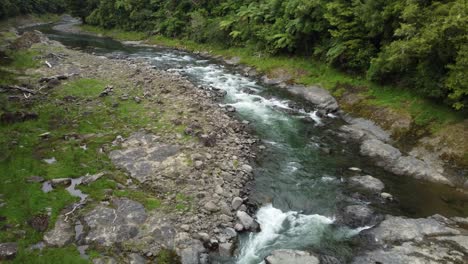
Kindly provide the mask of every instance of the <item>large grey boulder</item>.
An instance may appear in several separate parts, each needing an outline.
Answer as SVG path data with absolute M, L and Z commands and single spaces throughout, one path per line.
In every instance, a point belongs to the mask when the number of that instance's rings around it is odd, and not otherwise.
M 194 240 L 192 241 L 191 241 L 190 245 L 182 249 L 178 250 L 178 255 L 180 256 L 182 264 L 200 264 L 200 260 L 201 256 L 206 250 L 200 240 Z
M 381 222 L 379 226 L 370 230 L 368 234 L 372 235 L 376 243 L 380 244 L 409 241 L 413 240 L 420 241 L 427 237 L 430 237 L 446 235 L 459 235 L 461 231 L 448 226 L 436 217 L 413 219 L 396 216 L 387 215 L 384 221 Z
M 392 172 L 398 175 L 409 175 L 414 177 L 414 178 L 427 180 L 428 181 L 441 183 L 449 185 L 454 185 L 448 179 L 438 172 L 436 168 L 431 167 L 430 165 L 423 161 L 411 156 L 402 156 L 394 163 L 391 169 Z
M 370 235 L 370 241 L 375 243 L 371 250 L 363 253 L 356 256 L 352 262 L 353 264 L 380 263 L 390 264 L 411 263 L 421 264 L 452 263 L 467 263 L 468 257 L 468 231 L 458 227 L 456 222 L 439 215 L 435 215 L 427 218 L 411 219 L 395 216 L 386 216 L 386 219 L 379 225 L 374 228 L 363 232 L 363 235 Z
M 391 168 L 396 160 L 401 157 L 401 152 L 396 148 L 379 140 L 375 139 L 371 139 L 369 140 L 365 140 L 362 144 L 360 148 L 361 155 L 370 157 L 376 159 L 378 165 L 385 168 Z
M 284 264 L 286 263 L 291 264 L 318 264 L 320 263 L 319 259 L 315 256 L 308 252 L 296 250 L 275 250 L 267 257 L 265 259 L 266 264 Z
M 319 108 L 332 112 L 337 111 L 339 107 L 337 102 L 335 98 L 326 90 L 320 87 L 316 86 L 311 86 L 307 87 L 298 85 L 291 86 L 286 86 L 286 88 L 289 92 L 293 94 L 301 97 Z
M 71 223 L 65 221 L 64 217 L 60 216 L 57 220 L 53 229 L 49 231 L 45 234 L 43 238 L 45 243 L 50 246 L 63 247 L 68 244 L 71 243 L 75 235 L 75 232 L 71 224 Z
M 160 143 L 157 136 L 140 132 L 132 134 L 122 145 L 123 149 L 110 152 L 109 157 L 116 167 L 124 169 L 130 173 L 130 176 L 141 182 L 148 180 L 153 180 L 158 176 L 170 178 L 174 178 L 178 176 L 187 174 L 189 168 L 186 163 L 187 157 L 183 154 L 179 154 L 180 146 Z
M 379 249 L 368 252 L 363 255 L 356 257 L 352 262 L 352 264 L 372 264 L 376 263 L 395 264 L 402 264 L 406 263 L 417 264 L 427 264 L 450 263 L 466 263 L 466 257 L 462 253 L 451 248 L 440 244 L 433 244 L 429 243 L 423 246 L 413 242 L 405 242 L 400 245 L 397 245 L 388 249 Z
M 391 137 L 389 133 L 378 126 L 373 122 L 369 120 L 361 118 L 346 118 L 344 119 L 350 123 L 348 125 L 344 125 L 339 129 L 343 132 L 347 133 L 348 136 L 355 140 L 376 139 L 387 143 L 391 141 Z
M 373 177 L 369 175 L 364 175 L 366 176 L 355 176 L 348 179 L 348 182 L 350 186 L 356 188 L 370 192 L 377 193 L 381 192 L 384 188 L 385 186 L 383 182 L 378 179 Z
M 245 228 L 243 229 L 248 230 L 255 231 L 258 227 L 258 223 L 249 215 L 246 212 L 242 211 L 237 211 L 236 215 L 240 223 Z
M 116 209 L 102 206 L 100 205 L 95 208 L 84 217 L 84 222 L 89 229 L 89 231 L 85 238 L 86 243 L 97 243 L 106 246 L 111 246 L 115 243 L 126 241 L 137 236 L 139 230 L 139 226 L 143 224 L 148 217 L 144 208 L 140 203 L 124 198 L 121 199 L 114 199 L 113 203 Z
M 403 156 L 398 149 L 377 139 L 370 139 L 363 142 L 360 148 L 360 155 L 371 157 L 375 161 L 377 165 L 389 171 L 398 175 L 407 175 L 415 178 L 449 185 L 453 185 L 453 183 L 444 176 L 440 174 L 436 168 L 423 161 L 411 156 Z

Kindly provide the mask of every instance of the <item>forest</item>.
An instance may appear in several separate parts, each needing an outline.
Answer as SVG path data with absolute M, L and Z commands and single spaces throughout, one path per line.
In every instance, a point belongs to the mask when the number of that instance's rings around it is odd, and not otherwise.
M 215 43 L 228 46 L 245 46 L 270 55 L 281 54 L 285 55 L 305 56 L 325 62 L 340 70 L 354 74 L 360 74 L 372 81 L 383 84 L 389 84 L 411 90 L 423 96 L 449 105 L 458 110 L 468 106 L 468 5 L 465 0 L 432 1 L 428 0 L 277 0 L 181 0 L 91 0 L 25 1 L 1 0 L 0 18 L 30 12 L 62 12 L 65 6 L 74 15 L 82 18 L 85 23 L 109 29 L 116 28 L 175 38 L 184 38 L 203 43 Z

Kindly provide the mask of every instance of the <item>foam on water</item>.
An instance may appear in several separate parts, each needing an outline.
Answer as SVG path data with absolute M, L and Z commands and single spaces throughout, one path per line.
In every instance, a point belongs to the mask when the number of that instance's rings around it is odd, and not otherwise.
M 280 249 L 301 249 L 319 244 L 322 240 L 324 235 L 329 235 L 331 231 L 336 240 L 345 240 L 358 234 L 362 231 L 371 228 L 370 226 L 361 227 L 356 229 L 340 228 L 332 231 L 332 225 L 335 220 L 334 218 L 316 214 L 311 215 L 307 215 L 294 211 L 283 212 L 269 204 L 259 209 L 256 215 L 256 219 L 262 230 L 258 233 L 250 233 L 246 241 L 243 242 L 240 254 L 235 263 L 242 264 L 258 264 L 263 263 L 264 258 L 270 254 L 273 250 Z
M 276 249 L 289 248 L 299 245 L 307 246 L 303 244 L 312 245 L 318 243 L 322 234 L 334 221 L 335 219 L 320 215 L 304 215 L 294 211 L 284 212 L 275 208 L 270 203 L 260 209 L 255 216 L 261 227 L 261 232 L 257 233 L 250 233 L 248 240 L 244 245 L 238 258 L 236 263 L 243 264 L 261 263 L 266 256 L 272 251 Z

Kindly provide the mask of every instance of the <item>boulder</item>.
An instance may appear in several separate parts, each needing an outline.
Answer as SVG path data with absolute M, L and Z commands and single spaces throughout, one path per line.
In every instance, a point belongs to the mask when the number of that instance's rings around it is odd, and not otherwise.
M 368 252 L 363 255 L 358 256 L 350 263 L 354 264 L 375 263 L 396 264 L 409 263 L 413 264 L 444 263 L 466 263 L 466 257 L 461 252 L 454 250 L 449 247 L 439 244 L 429 243 L 426 245 L 420 245 L 414 242 L 406 242 L 387 249 L 379 249 Z
M 130 253 L 128 257 L 128 263 L 131 264 L 145 264 L 147 263 L 145 259 L 141 255 L 134 253 Z
M 243 203 L 243 199 L 239 197 L 236 197 L 232 200 L 231 205 L 232 209 L 234 210 L 238 210 L 239 208 Z
M 348 226 L 352 228 L 356 228 L 366 226 L 370 224 L 374 218 L 374 211 L 366 206 L 362 205 L 351 205 L 344 208 L 342 217 L 343 219 L 343 223 Z
M 303 98 L 317 107 L 328 111 L 333 112 L 337 111 L 339 107 L 337 102 L 335 98 L 326 90 L 320 87 L 316 86 L 311 86 L 307 87 L 298 85 L 294 85 L 292 86 L 286 86 L 286 89 L 291 93 L 299 96 Z
M 366 176 L 356 176 L 349 178 L 348 182 L 351 187 L 361 189 L 369 192 L 376 193 L 381 192 L 384 188 L 385 187 L 382 181 L 369 175 L 364 175 Z
M 232 256 L 233 250 L 233 244 L 231 243 L 221 243 L 218 248 L 219 255 L 223 257 L 228 257 Z
M 258 229 L 258 223 L 250 216 L 245 212 L 243 211 L 237 211 L 236 215 L 240 223 L 243 227 L 245 230 L 249 230 L 254 231 Z
M 210 212 L 216 212 L 220 210 L 220 208 L 212 201 L 208 201 L 204 206 L 204 208 Z
M 376 159 L 378 165 L 385 168 L 391 168 L 393 164 L 396 160 L 401 157 L 401 152 L 394 147 L 379 140 L 375 139 L 369 139 L 371 140 L 366 140 L 361 144 L 360 151 L 361 155 L 370 157 Z
M 293 264 L 319 264 L 320 262 L 318 258 L 312 254 L 308 252 L 296 250 L 275 250 L 267 257 L 265 259 L 266 264 L 286 264 L 284 263 Z
M 61 187 L 59 186 L 65 187 L 69 186 L 72 182 L 72 179 L 70 178 L 58 178 L 56 179 L 52 179 L 50 182 L 53 188 L 54 188 Z
M 18 247 L 17 243 L 0 243 L 0 260 L 10 260 L 15 258 L 17 254 L 18 248 Z
M 111 246 L 115 243 L 123 242 L 135 237 L 136 237 L 139 232 L 139 227 L 144 223 L 147 218 L 147 214 L 142 204 L 125 198 L 120 199 L 115 199 L 112 201 L 116 209 L 100 205 L 95 208 L 84 217 L 84 223 L 89 229 L 89 231 L 85 238 L 86 243 L 98 243 L 104 246 Z
M 453 183 L 444 176 L 439 173 L 437 168 L 432 166 L 429 164 L 412 156 L 403 156 L 399 150 L 392 146 L 376 139 L 370 139 L 363 142 L 360 148 L 361 155 L 370 157 L 375 160 L 377 165 L 389 171 L 398 175 L 406 175 L 411 176 L 417 179 L 422 179 L 433 182 L 445 184 L 453 186 Z
M 369 120 L 361 118 L 344 118 L 350 123 L 347 125 L 345 125 L 340 128 L 341 131 L 347 133 L 351 138 L 355 140 L 366 139 L 376 139 L 381 141 L 387 143 L 391 141 L 391 135 L 373 122 Z
M 451 227 L 440 221 L 440 216 L 434 216 L 427 218 L 411 219 L 398 216 L 393 216 L 387 215 L 384 220 L 376 227 L 366 232 L 373 237 L 375 242 L 379 244 L 410 241 L 415 240 L 420 241 L 427 237 L 431 237 L 445 235 L 459 235 L 460 231 Z
M 45 234 L 43 238 L 45 243 L 50 246 L 59 247 L 63 247 L 68 244 L 71 243 L 75 235 L 75 231 L 70 223 L 65 221 L 64 216 L 60 216 L 57 220 L 53 229 L 52 229 Z

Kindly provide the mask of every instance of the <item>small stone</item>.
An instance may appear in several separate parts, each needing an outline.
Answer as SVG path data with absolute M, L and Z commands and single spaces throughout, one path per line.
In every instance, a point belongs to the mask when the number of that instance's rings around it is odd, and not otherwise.
M 45 181 L 46 180 L 42 177 L 38 176 L 30 176 L 32 177 L 28 177 L 26 181 L 28 183 L 41 183 Z
M 241 211 L 237 211 L 236 215 L 239 221 L 245 229 L 249 230 L 251 229 L 255 229 L 256 225 L 256 223 L 252 217 L 245 212 Z
M 209 234 L 202 232 L 201 232 L 197 234 L 197 236 L 200 240 L 204 242 L 208 242 L 210 241 L 210 237 Z
M 71 242 L 75 236 L 75 233 L 73 228 L 70 223 L 66 222 L 63 218 L 64 217 L 59 217 L 59 219 L 57 220 L 53 229 L 49 231 L 44 235 L 44 239 L 45 243 L 51 246 L 63 247 Z
M 194 154 L 192 154 L 191 157 L 193 161 L 200 161 L 204 160 L 204 156 L 202 154 L 196 153 Z
M 238 211 L 241 211 L 246 212 L 247 210 L 247 206 L 244 204 L 243 204 L 239 207 Z
M 238 210 L 239 208 L 243 203 L 243 199 L 239 197 L 235 197 L 232 201 L 231 206 L 233 210 Z
M 234 227 L 234 229 L 238 232 L 240 232 L 244 230 L 244 226 L 242 224 L 238 223 L 236 223 Z
M 386 200 L 393 201 L 393 196 L 391 194 L 384 192 L 383 192 L 380 194 L 381 198 L 382 198 Z
M 385 187 L 382 181 L 369 175 L 365 175 L 367 176 L 359 176 L 351 177 L 348 182 L 349 182 L 350 186 L 357 188 L 366 190 L 370 192 L 381 192 Z
M 247 173 L 251 173 L 253 170 L 253 169 L 250 165 L 246 164 L 244 164 L 243 166 L 242 164 L 241 170 Z
M 231 112 L 236 112 L 236 108 L 230 105 L 229 105 L 225 107 L 226 111 Z
M 72 179 L 70 178 L 59 178 L 57 179 L 52 179 L 50 182 L 53 188 L 56 188 L 60 186 L 64 186 L 65 187 L 71 185 Z
M 50 165 L 56 163 L 57 161 L 55 157 L 53 157 L 51 158 L 42 160 L 45 162 Z
M 89 175 L 86 176 L 82 179 L 81 184 L 86 185 L 87 185 L 96 181 L 102 177 L 103 175 L 104 177 L 104 173 L 97 173 L 99 174 Z
M 146 262 L 146 261 L 142 256 L 135 253 L 133 253 L 129 255 L 129 264 L 145 264 Z
M 219 245 L 218 250 L 220 256 L 224 257 L 228 257 L 232 255 L 233 248 L 233 244 L 231 243 L 223 243 Z
M 222 195 L 224 192 L 223 188 L 219 185 L 218 184 L 215 188 L 215 193 L 220 194 L 218 195 Z
M 185 224 L 186 225 L 181 225 L 181 229 L 186 232 L 190 231 L 190 226 Z
M 142 102 L 142 99 L 140 97 L 136 96 L 134 97 L 134 101 L 138 104 Z
M 196 160 L 194 164 L 196 169 L 201 169 L 203 166 L 203 162 L 199 160 Z
M 228 228 L 225 228 L 223 232 L 228 238 L 229 239 L 235 238 L 237 235 L 237 234 L 236 230 L 230 227 L 226 227 Z
M 357 172 L 361 172 L 362 170 L 362 169 L 355 167 L 352 167 L 348 168 L 348 170 Z
M 219 207 L 212 201 L 207 202 L 204 206 L 206 210 L 207 209 L 210 212 L 214 212 L 219 211 Z
M 17 254 L 18 248 L 17 243 L 0 243 L 0 260 L 10 260 L 15 258 Z

